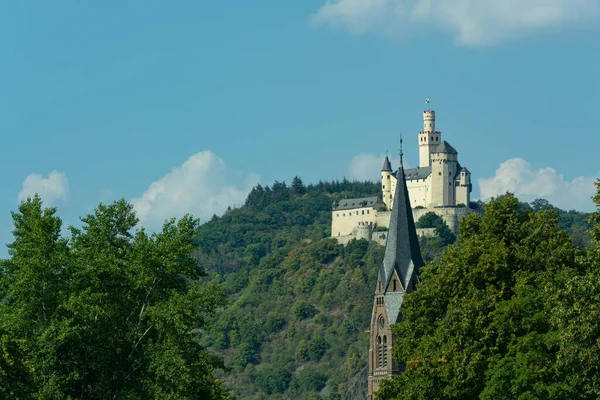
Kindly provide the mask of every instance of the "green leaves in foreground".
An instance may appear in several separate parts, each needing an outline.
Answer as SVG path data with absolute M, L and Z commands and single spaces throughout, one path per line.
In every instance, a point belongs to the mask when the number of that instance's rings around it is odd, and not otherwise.
M 38 196 L 22 203 L 13 215 L 15 241 L 9 245 L 10 259 L 2 261 L 0 281 L 1 294 L 0 315 L 0 397 L 50 399 L 117 399 L 215 399 L 227 397 L 211 373 L 222 364 L 199 345 L 198 336 L 206 321 L 223 302 L 223 295 L 217 287 L 203 287 L 200 279 L 203 273 L 191 255 L 195 248 L 192 239 L 198 230 L 198 221 L 188 216 L 167 222 L 160 233 L 149 235 L 142 229 L 132 233 L 137 221 L 131 205 L 122 200 L 109 205 L 100 204 L 94 213 L 82 218 L 82 229 L 70 227 L 72 238 L 68 241 L 60 236 L 61 222 L 54 209 L 44 209 Z
M 519 201 L 510 194 L 493 200 L 485 206 L 483 215 L 472 214 L 461 223 L 459 243 L 449 248 L 441 259 L 422 269 L 422 283 L 415 292 L 405 297 L 403 308 L 403 320 L 393 328 L 397 337 L 393 353 L 397 359 L 406 361 L 406 373 L 383 384 L 379 394 L 380 399 L 596 399 L 600 394 L 600 259 L 598 255 L 598 225 L 591 230 L 596 242 L 587 254 L 573 246 L 569 237 L 557 228 L 557 215 L 553 210 L 533 212 L 530 208 L 519 208 Z M 591 219 L 596 222 L 600 218 L 597 212 Z M 600 207 L 600 195 L 594 199 Z

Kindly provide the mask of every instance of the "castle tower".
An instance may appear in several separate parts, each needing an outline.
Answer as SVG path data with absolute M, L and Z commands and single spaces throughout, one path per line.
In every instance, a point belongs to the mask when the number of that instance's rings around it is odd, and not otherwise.
M 463 204 L 468 207 L 470 203 L 470 194 L 472 190 L 471 177 L 470 171 L 467 168 L 463 167 L 460 172 L 456 184 L 456 204 Z
M 431 165 L 431 155 L 434 150 L 441 142 L 441 132 L 435 130 L 435 110 L 426 110 L 423 112 L 424 130 L 419 133 L 419 149 L 420 167 L 427 167 Z
M 432 188 L 431 205 L 436 206 L 447 206 L 456 204 L 455 194 L 456 186 L 455 178 L 457 174 L 457 152 L 448 142 L 444 141 L 431 153 L 431 176 Z
M 390 327 L 401 318 L 400 308 L 404 294 L 412 292 L 415 288 L 418 281 L 419 270 L 423 265 L 405 178 L 402 162 L 397 172 L 397 182 L 394 193 L 394 202 L 386 244 L 384 259 L 380 266 L 375 294 L 369 333 L 369 339 L 368 400 L 374 399 L 374 395 L 379 389 L 380 381 L 403 372 L 403 365 L 392 359 L 391 350 L 395 339 Z
M 383 201 L 389 209 L 391 209 L 392 197 L 392 170 L 390 161 L 387 154 L 382 168 L 381 174 L 382 184 L 382 193 Z

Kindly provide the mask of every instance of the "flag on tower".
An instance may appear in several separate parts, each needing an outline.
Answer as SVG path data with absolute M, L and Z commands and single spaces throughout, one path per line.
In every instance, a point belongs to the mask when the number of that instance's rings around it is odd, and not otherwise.
M 425 100 L 426 103 L 429 103 L 430 101 L 429 97 L 428 99 L 427 97 Z

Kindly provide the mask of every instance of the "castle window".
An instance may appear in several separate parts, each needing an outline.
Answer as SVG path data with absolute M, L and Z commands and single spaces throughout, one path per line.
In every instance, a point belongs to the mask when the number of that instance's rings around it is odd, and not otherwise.
M 369 214 L 369 210 L 367 210 L 367 214 Z
M 431 138 L 432 142 L 434 139 L 433 135 Z
M 440 177 L 442 174 L 440 171 L 439 173 Z
M 393 290 L 396 291 L 397 289 L 397 282 L 394 278 L 393 283 Z
M 365 213 L 364 209 L 363 211 L 362 209 L 362 215 L 366 214 Z
M 345 213 L 343 213 L 344 218 L 345 217 Z
M 439 137 L 436 137 L 436 141 L 439 141 Z
M 382 188 L 385 189 L 385 185 L 382 185 Z

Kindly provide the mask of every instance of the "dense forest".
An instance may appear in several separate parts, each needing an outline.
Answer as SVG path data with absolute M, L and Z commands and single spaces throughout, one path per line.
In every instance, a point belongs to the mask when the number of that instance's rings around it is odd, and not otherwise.
M 10 258 L 0 264 L 0 398 L 41 399 L 166 398 L 213 399 L 342 399 L 348 392 L 348 383 L 367 365 L 367 334 L 377 270 L 383 254 L 382 246 L 362 240 L 342 246 L 330 238 L 331 204 L 340 198 L 379 195 L 379 183 L 339 181 L 306 185 L 296 176 L 290 186 L 283 182 L 253 188 L 241 208 L 231 209 L 202 224 L 190 216 L 167 222 L 161 232 L 150 234 L 139 228 L 132 207 L 122 200 L 109 205 L 100 204 L 93 213 L 82 218 L 83 228 L 70 228 L 71 238 L 61 237 L 61 221 L 52 208 L 46 210 L 38 197 L 24 201 L 13 215 L 15 241 L 9 245 Z M 488 204 L 472 203 L 477 212 L 462 222 L 458 238 L 432 213 L 418 221 L 419 226 L 436 228 L 436 236 L 420 239 L 424 260 L 430 264 L 424 270 L 422 288 L 409 297 L 405 321 L 397 326 L 398 334 L 410 338 L 416 352 L 400 345 L 394 350 L 400 360 L 448 359 L 429 348 L 445 338 L 437 325 L 462 298 L 482 298 L 490 286 L 503 294 L 492 305 L 514 315 L 513 342 L 494 339 L 501 350 L 476 353 L 488 362 L 465 366 L 465 375 L 453 376 L 448 370 L 438 369 L 444 377 L 434 382 L 426 381 L 431 362 L 416 363 L 408 371 L 430 389 L 421 396 L 402 380 L 388 384 L 382 394 L 390 399 L 410 394 L 420 398 L 476 398 L 483 392 L 491 399 L 509 383 L 510 371 L 523 366 L 507 362 L 505 353 L 531 346 L 541 353 L 540 346 L 550 342 L 523 343 L 519 338 L 530 332 L 556 297 L 519 298 L 525 308 L 531 300 L 540 310 L 524 327 L 523 309 L 503 301 L 522 289 L 514 288 L 517 274 L 537 290 L 552 281 L 541 273 L 556 263 L 553 272 L 595 250 L 599 238 L 585 213 L 558 210 L 542 198 L 526 205 L 506 194 Z M 459 268 L 455 274 L 448 274 L 448 265 L 488 266 L 479 272 L 489 279 Z M 542 332 L 556 339 L 551 350 L 565 344 L 556 327 Z M 499 378 L 495 388 L 481 387 L 481 379 Z M 579 343 L 573 354 L 585 358 L 586 343 Z M 497 370 L 482 369 L 496 361 L 507 366 Z M 473 384 L 463 389 L 450 386 L 460 380 Z M 556 309 L 556 318 L 567 316 L 570 310 Z M 532 398 L 565 398 L 538 393 Z M 463 311 L 479 316 L 486 308 Z M 420 321 L 417 330 L 408 322 L 412 318 Z M 549 365 L 553 358 L 535 353 Z M 579 384 L 593 394 L 589 381 Z M 589 341 L 598 336 L 594 330 L 585 337 Z M 476 333 L 455 329 L 469 338 Z M 580 269 L 578 278 L 593 270 Z M 417 345 L 420 337 L 427 338 L 422 346 Z

